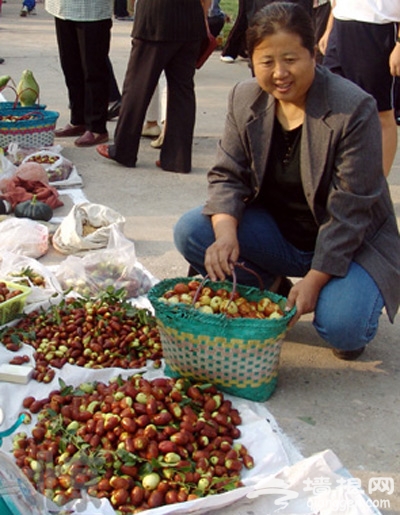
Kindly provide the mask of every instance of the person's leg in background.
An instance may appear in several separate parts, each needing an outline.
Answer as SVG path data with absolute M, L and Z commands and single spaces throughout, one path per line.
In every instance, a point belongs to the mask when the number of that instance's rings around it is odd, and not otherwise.
M 312 16 L 314 24 L 314 28 L 315 40 L 317 44 L 323 35 L 326 29 L 327 23 L 330 15 L 331 9 L 331 5 L 329 1 L 327 3 L 313 8 L 312 12 Z M 316 57 L 319 64 L 322 64 L 323 58 L 323 54 L 317 48 L 317 53 Z
M 84 95 L 84 73 L 81 59 L 76 27 L 76 22 L 55 18 L 55 28 L 60 62 L 67 88 L 70 111 L 70 124 L 73 126 L 85 126 Z
M 158 83 L 154 92 L 147 110 L 146 116 L 146 120 L 144 124 L 142 132 L 142 136 L 154 138 L 159 136 L 161 132 L 161 128 L 158 124 L 159 118 L 159 107 L 160 103 L 159 94 L 159 86 Z
M 23 0 L 21 12 L 20 10 L 20 16 L 24 17 L 28 15 L 26 14 L 36 14 L 35 8 L 36 4 L 36 0 Z
M 119 116 L 122 95 L 121 95 L 112 64 L 109 56 L 107 60 L 107 65 L 109 73 L 110 80 L 109 89 L 109 103 L 108 107 L 107 120 L 111 120 Z
M 111 35 L 111 27 L 112 23 L 111 18 L 99 21 L 78 23 L 78 36 L 83 69 L 84 71 L 84 101 L 85 123 L 87 127 L 87 133 L 74 142 L 78 146 L 90 146 L 102 143 L 108 140 L 108 134 L 106 129 L 110 81 L 109 72 L 109 59 L 108 59 Z
M 184 173 L 191 172 L 192 149 L 196 110 L 196 102 L 194 80 L 196 60 L 199 52 L 200 40 L 197 41 L 177 42 L 172 58 L 168 60 L 164 71 L 167 82 L 167 107 L 165 136 L 160 155 L 160 165 L 163 170 Z
M 221 61 L 228 63 L 233 63 L 238 56 L 242 54 L 245 48 L 245 34 L 248 24 L 245 0 L 239 0 L 238 10 L 235 22 L 229 33 L 221 54 Z
M 400 77 L 396 77 L 395 79 L 394 92 L 394 100 L 395 118 L 397 125 L 400 125 Z
M 114 14 L 115 18 L 119 20 L 123 20 L 132 21 L 132 18 L 129 13 L 127 7 L 127 0 L 114 0 Z
M 337 73 L 352 81 L 374 97 L 377 103 L 381 125 L 382 148 L 383 154 L 383 170 L 385 177 L 389 175 L 397 150 L 397 130 L 393 106 L 393 96 L 394 78 L 390 73 L 389 58 L 394 46 L 394 24 L 390 23 L 381 25 L 354 21 L 343 21 L 335 19 L 324 58 L 323 65 L 328 67 L 332 72 Z
M 132 167 L 136 166 L 137 157 L 143 125 L 147 110 L 165 63 L 169 56 L 164 54 L 169 51 L 169 46 L 164 43 L 159 43 L 135 39 L 134 38 L 123 85 L 121 109 L 114 137 L 114 144 L 109 146 L 109 156 L 125 166 Z
M 380 111 L 379 115 L 382 131 L 382 140 L 383 166 L 384 174 L 387 178 L 389 174 L 395 158 L 397 150 L 397 143 L 398 139 L 397 134 L 397 128 L 394 109 L 386 111 Z

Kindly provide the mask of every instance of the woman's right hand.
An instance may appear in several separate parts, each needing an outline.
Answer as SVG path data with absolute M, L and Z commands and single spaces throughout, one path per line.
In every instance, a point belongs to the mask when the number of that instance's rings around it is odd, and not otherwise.
M 237 220 L 232 216 L 224 214 L 213 215 L 211 219 L 215 235 L 215 242 L 206 249 L 204 265 L 209 276 L 212 281 L 221 280 L 225 280 L 226 276 L 231 276 L 233 264 L 239 259 L 239 243 L 237 237 Z

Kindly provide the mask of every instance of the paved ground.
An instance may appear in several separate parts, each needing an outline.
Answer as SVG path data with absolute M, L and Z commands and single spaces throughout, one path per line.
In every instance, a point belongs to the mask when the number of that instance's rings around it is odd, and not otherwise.
M 378 504 L 382 498 L 390 501 L 390 509 L 381 509 L 384 514 L 400 514 L 400 411 L 399 402 L 400 370 L 399 321 L 393 326 L 383 314 L 378 334 L 361 359 L 353 363 L 340 362 L 316 335 L 306 317 L 288 335 L 282 353 L 278 388 L 267 404 L 283 430 L 306 457 L 328 448 L 332 449 L 354 476 L 362 480 L 363 487 L 367 490 L 370 478 L 394 478 L 395 489 L 392 495 L 372 493 L 371 497 Z M 126 216 L 125 234 L 135 241 L 138 259 L 158 278 L 186 275 L 187 266 L 175 249 L 172 240 L 172 227 L 182 212 L 202 202 L 206 194 L 206 173 L 213 160 L 217 140 L 222 130 L 228 90 L 233 83 L 249 76 L 247 64 L 243 61 L 230 65 L 222 64 L 216 52 L 196 76 L 198 108 L 193 153 L 194 171 L 187 176 L 159 171 L 154 164 L 159 154 L 149 146 L 149 140 L 142 140 L 137 169 L 127 169 L 98 157 L 94 149 L 76 149 L 71 141 L 62 141 L 65 155 L 75 163 L 84 180 L 84 192 L 89 200 L 110 206 Z M 17 81 L 23 69 L 32 69 L 41 87 L 41 102 L 60 113 L 60 125 L 68 121 L 66 89 L 58 60 L 52 19 L 43 11 L 43 4 L 37 4 L 37 16 L 19 17 L 20 1 L 9 0 L 3 6 L 3 13 L 0 19 L 0 56 L 7 60 L 0 68 L 0 74 L 9 74 Z M 111 55 L 117 77 L 122 83 L 130 45 L 130 22 L 114 23 Z M 400 217 L 400 151 L 389 180 L 395 207 Z M 243 515 L 257 512 L 251 510 L 231 508 L 228 512 Z M 116 122 L 110 122 L 108 129 L 112 135 Z M 47 259 L 56 262 L 59 256 L 52 254 Z M 65 213 L 70 208 L 69 200 L 65 199 Z

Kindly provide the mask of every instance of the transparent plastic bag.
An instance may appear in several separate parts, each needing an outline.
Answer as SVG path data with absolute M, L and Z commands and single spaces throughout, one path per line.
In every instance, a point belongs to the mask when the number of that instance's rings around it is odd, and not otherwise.
M 72 162 L 60 154 L 46 150 L 42 150 L 28 155 L 24 158 L 23 163 L 32 162 L 39 163 L 44 169 L 46 171 L 47 177 L 50 183 L 54 182 L 65 181 L 69 178 L 73 170 L 73 166 Z
M 0 223 L 0 252 L 6 251 L 17 254 L 27 256 L 33 258 L 39 258 L 47 253 L 49 246 L 49 231 L 46 226 L 38 222 L 24 218 L 16 218 L 12 217 Z
M 85 296 L 94 296 L 110 287 L 116 289 L 125 289 L 127 293 L 127 298 L 136 298 L 146 294 L 157 281 L 141 264 L 137 262 L 134 243 L 125 237 L 116 226 L 111 226 L 107 248 L 91 252 L 82 257 L 74 256 L 68 256 L 59 266 L 56 272 L 56 276 L 65 291 L 72 290 L 76 293 Z
M 57 303 L 62 295 L 62 289 L 54 273 L 47 267 L 35 259 L 25 256 L 12 253 L 6 251 L 0 253 L 0 277 L 16 284 L 20 284 L 25 285 L 31 288 L 31 292 L 26 301 L 24 311 L 29 312 L 46 305 L 51 302 Z

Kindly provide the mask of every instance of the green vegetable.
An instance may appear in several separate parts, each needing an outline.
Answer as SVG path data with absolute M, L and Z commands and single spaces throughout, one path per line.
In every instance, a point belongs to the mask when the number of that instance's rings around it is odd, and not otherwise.
M 30 200 L 17 204 L 14 210 L 15 216 L 19 218 L 28 218 L 34 220 L 49 221 L 53 215 L 53 211 L 51 207 L 45 203 L 37 200 L 36 196 L 32 196 L 34 197 Z
M 24 70 L 21 77 L 16 89 L 19 101 L 22 106 L 33 106 L 38 98 L 39 94 L 39 86 L 34 77 L 32 71 L 28 70 Z
M 0 91 L 2 91 L 8 84 L 8 83 L 11 79 L 12 78 L 8 75 L 2 75 L 4 76 L 0 76 Z

